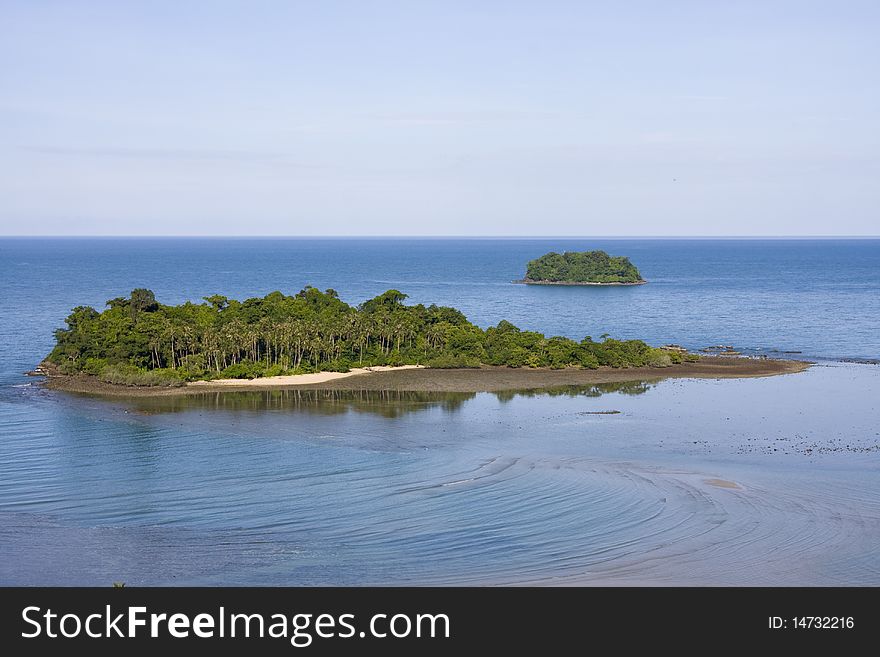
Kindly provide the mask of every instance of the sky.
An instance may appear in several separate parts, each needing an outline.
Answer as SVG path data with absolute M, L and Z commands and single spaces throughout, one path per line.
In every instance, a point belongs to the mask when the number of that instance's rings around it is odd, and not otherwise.
M 660 236 L 880 235 L 880 83 L 880 3 L 869 1 L 559 1 L 356 0 L 87 2 L 74 0 L 0 0 L 0 235 L 307 235 Z

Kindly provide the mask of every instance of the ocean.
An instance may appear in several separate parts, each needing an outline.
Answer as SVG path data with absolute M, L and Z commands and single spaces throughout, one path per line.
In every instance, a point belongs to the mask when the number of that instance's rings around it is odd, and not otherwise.
M 466 239 L 75 239 L 0 239 L 0 584 L 432 584 L 590 583 L 727 584 L 880 584 L 880 407 L 880 345 L 880 240 Z M 805 373 L 765 379 L 635 381 L 629 386 L 597 386 L 523 394 L 323 394 L 288 391 L 210 394 L 187 399 L 103 399 L 46 391 L 25 375 L 52 348 L 53 333 L 73 306 L 102 304 L 137 287 L 150 287 L 165 304 L 221 293 L 238 299 L 278 290 L 292 294 L 306 285 L 333 289 L 353 305 L 393 287 L 417 302 L 456 306 L 482 327 L 507 319 L 524 328 L 573 337 L 609 335 L 700 348 L 723 343 L 746 353 L 782 354 L 819 363 Z M 636 287 L 554 287 L 515 285 L 528 260 L 550 251 L 597 249 L 630 257 L 650 284 Z

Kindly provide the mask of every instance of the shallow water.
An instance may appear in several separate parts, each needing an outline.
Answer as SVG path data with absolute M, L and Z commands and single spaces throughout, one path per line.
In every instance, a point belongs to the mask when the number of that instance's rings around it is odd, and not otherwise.
M 514 394 L 342 393 L 287 391 L 207 394 L 192 398 L 105 400 L 46 391 L 32 385 L 7 389 L 0 405 L 5 435 L 0 448 L 0 580 L 6 584 L 348 584 L 682 583 L 687 584 L 880 584 L 880 424 L 880 366 L 829 364 L 796 375 L 744 380 L 674 380 Z

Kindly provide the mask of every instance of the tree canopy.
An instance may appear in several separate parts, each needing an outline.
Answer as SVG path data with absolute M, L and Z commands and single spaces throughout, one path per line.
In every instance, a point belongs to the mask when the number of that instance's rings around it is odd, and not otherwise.
M 346 371 L 357 366 L 420 364 L 430 367 L 477 367 L 483 364 L 514 367 L 599 367 L 664 366 L 681 361 L 684 356 L 654 348 L 639 340 L 575 340 L 522 330 L 506 321 L 484 330 L 468 321 L 460 311 L 450 307 L 403 304 L 407 295 L 392 289 L 354 308 L 342 301 L 334 291 L 307 287 L 291 296 L 275 291 L 263 297 L 239 301 L 220 295 L 205 296 L 203 304 L 189 302 L 175 306 L 160 304 L 150 290 L 136 289 L 130 296 L 109 300 L 103 313 L 86 306 L 76 307 L 66 320 L 67 327 L 55 331 L 57 344 L 47 359 L 65 373 L 88 373 L 114 383 L 145 385 L 174 385 L 184 381 L 223 378 L 247 378 L 321 371 Z
M 597 250 L 586 252 L 566 252 L 562 254 L 550 252 L 528 263 L 525 282 L 566 283 L 637 283 L 644 282 L 637 268 L 625 256 L 609 256 L 605 251 Z

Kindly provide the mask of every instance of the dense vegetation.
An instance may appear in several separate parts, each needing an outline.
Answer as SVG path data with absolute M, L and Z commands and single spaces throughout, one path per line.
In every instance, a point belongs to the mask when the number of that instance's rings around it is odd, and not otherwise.
M 638 270 L 627 257 L 620 256 L 612 257 L 602 250 L 586 252 L 566 252 L 562 254 L 551 252 L 528 263 L 525 282 L 582 283 L 637 283 L 644 282 Z
M 103 313 L 85 305 L 75 308 L 66 320 L 67 328 L 55 331 L 57 343 L 47 360 L 65 374 L 80 373 L 93 374 L 108 382 L 131 385 L 176 385 L 189 380 L 223 378 L 247 378 L 320 371 L 346 371 L 355 366 L 422 364 L 431 367 L 475 367 L 484 364 L 518 367 L 595 367 L 668 366 L 687 357 L 651 347 L 639 340 L 618 341 L 603 336 L 599 343 L 588 337 L 579 342 L 520 329 L 506 321 L 482 331 L 455 308 L 404 304 L 407 295 L 392 289 L 354 308 L 343 302 L 332 288 L 323 292 L 309 286 L 291 297 L 278 292 L 240 302 L 220 295 L 205 297 L 204 302 L 169 306 L 158 303 L 150 290 L 136 288 L 129 298 L 112 298 Z

